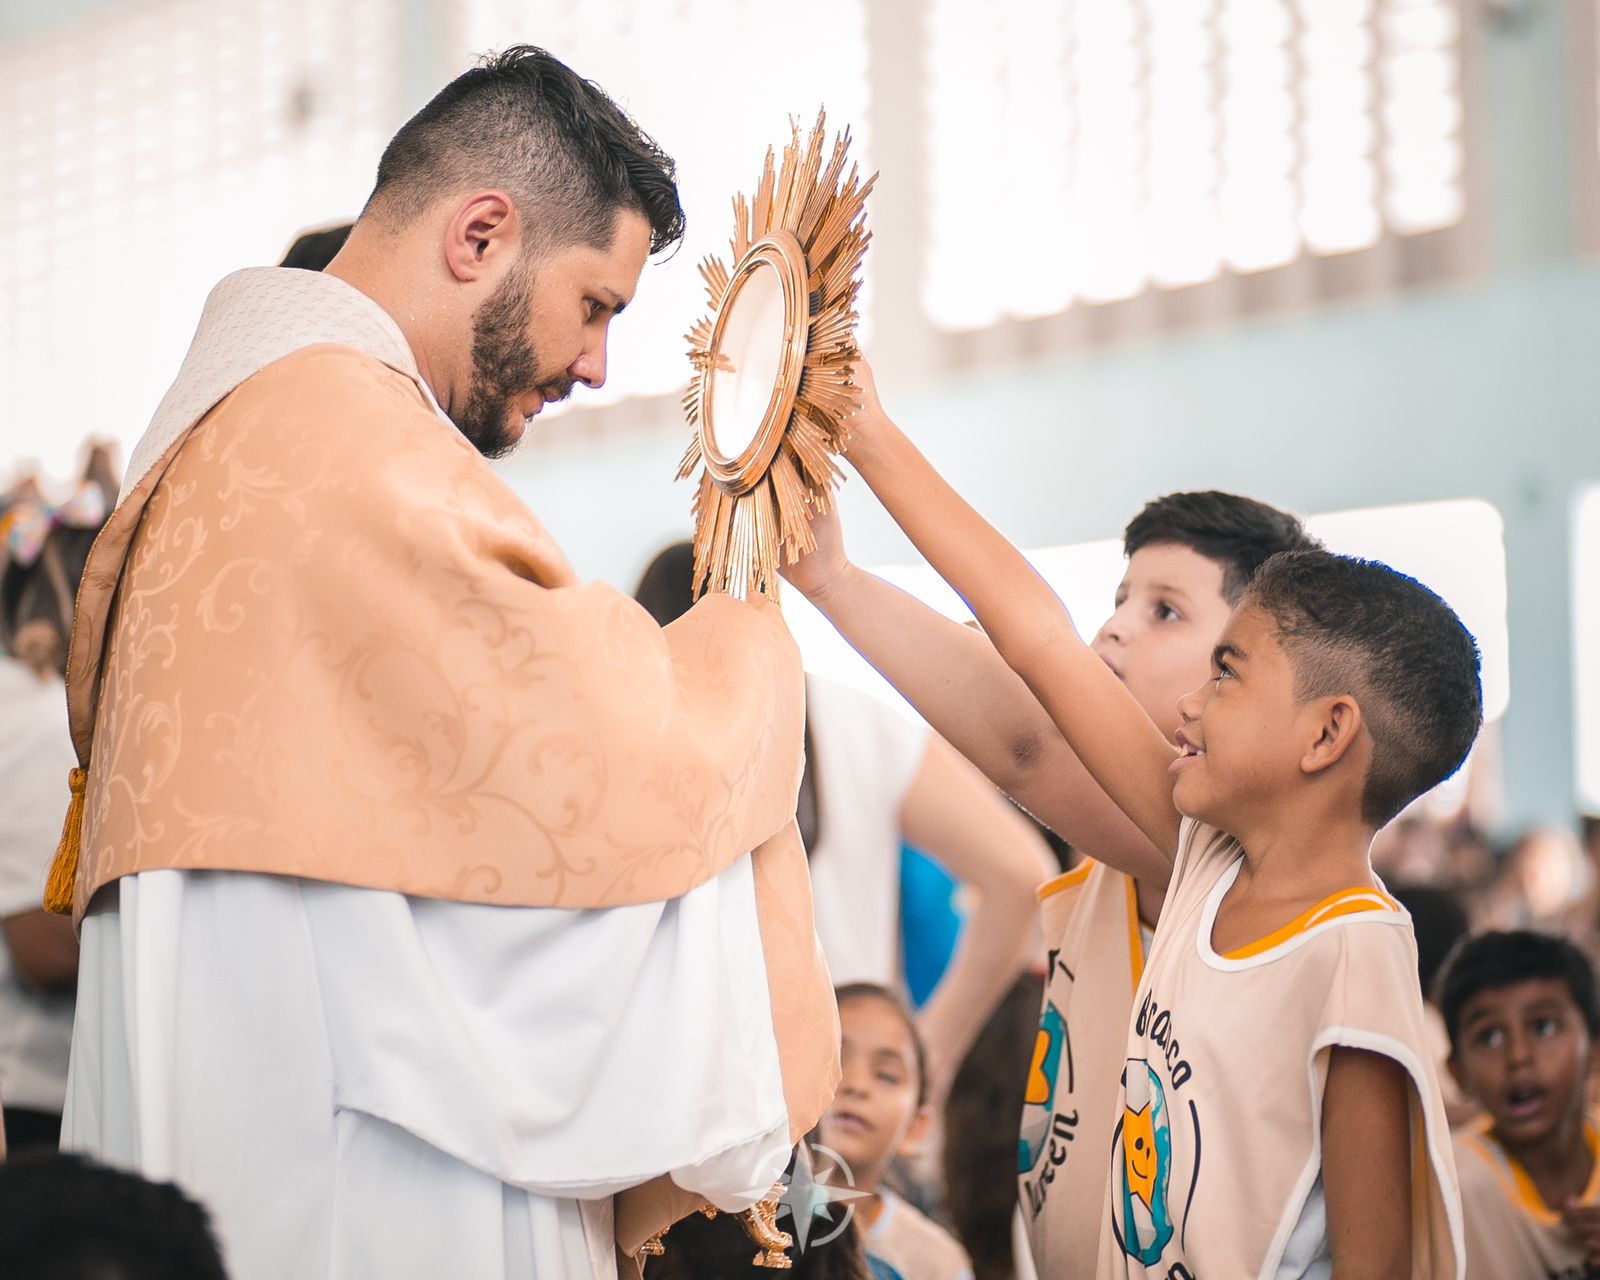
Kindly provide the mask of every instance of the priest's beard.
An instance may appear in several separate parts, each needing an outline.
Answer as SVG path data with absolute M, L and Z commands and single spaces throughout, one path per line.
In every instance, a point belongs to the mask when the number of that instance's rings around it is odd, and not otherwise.
M 519 263 L 479 308 L 473 318 L 472 381 L 466 405 L 451 417 L 464 436 L 487 459 L 506 456 L 521 438 L 513 403 L 536 389 L 548 400 L 563 400 L 571 394 L 574 380 L 564 375 L 540 383 L 537 354 L 527 336 L 533 296 L 533 269 Z

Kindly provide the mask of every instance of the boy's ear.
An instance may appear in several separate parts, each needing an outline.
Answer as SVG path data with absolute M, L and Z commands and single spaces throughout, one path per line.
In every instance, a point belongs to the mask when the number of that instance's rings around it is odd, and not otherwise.
M 903 1156 L 912 1154 L 918 1149 L 928 1134 L 934 1115 L 932 1106 L 927 1103 L 918 1108 L 911 1121 L 901 1142 L 897 1153 Z
M 1451 1077 L 1462 1094 L 1468 1097 L 1473 1097 L 1472 1091 L 1464 1078 L 1457 1055 L 1453 1049 L 1445 1061 Z
M 1315 700 L 1310 706 L 1315 718 L 1311 725 L 1313 737 L 1300 762 L 1301 770 L 1308 775 L 1323 771 L 1343 759 L 1360 737 L 1364 721 L 1359 704 L 1347 693 Z

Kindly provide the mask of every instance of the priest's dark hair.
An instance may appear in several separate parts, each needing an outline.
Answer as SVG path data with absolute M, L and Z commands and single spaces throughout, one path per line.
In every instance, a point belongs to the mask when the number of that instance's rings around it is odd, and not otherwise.
M 660 252 L 682 239 L 685 221 L 676 186 L 674 161 L 600 88 L 539 47 L 517 45 L 490 56 L 446 86 L 398 131 L 382 154 L 374 190 L 363 213 L 394 229 L 406 226 L 439 199 L 483 189 L 502 189 L 514 200 L 532 242 L 544 250 L 582 244 L 604 249 L 612 243 L 618 210 L 630 209 L 644 216 L 651 228 L 651 252 Z

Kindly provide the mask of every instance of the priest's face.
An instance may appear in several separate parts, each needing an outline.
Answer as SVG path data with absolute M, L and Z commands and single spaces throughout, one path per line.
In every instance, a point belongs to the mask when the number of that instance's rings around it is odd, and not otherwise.
M 619 210 L 609 246 L 576 245 L 537 254 L 526 249 L 473 316 L 471 381 L 465 403 L 451 414 L 461 432 L 487 458 L 504 456 L 520 441 L 529 422 L 546 404 L 566 399 L 578 383 L 596 389 L 606 380 L 606 341 L 611 320 L 631 301 L 649 251 L 650 229 L 646 218 L 631 210 Z

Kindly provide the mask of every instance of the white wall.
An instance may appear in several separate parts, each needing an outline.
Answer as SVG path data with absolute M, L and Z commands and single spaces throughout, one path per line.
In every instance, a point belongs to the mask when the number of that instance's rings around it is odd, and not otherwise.
M 1509 24 L 1487 29 L 1482 50 L 1484 180 L 1477 198 L 1488 204 L 1484 275 L 1456 287 L 1106 351 L 1046 353 L 1026 367 L 910 383 L 887 356 L 878 369 L 886 403 L 941 466 L 1002 529 L 1024 545 L 1042 546 L 1112 537 L 1143 500 L 1175 488 L 1228 487 L 1309 513 L 1443 498 L 1482 497 L 1500 509 L 1506 523 L 1512 696 L 1504 727 L 1510 822 L 1570 817 L 1574 791 L 1570 549 L 1571 505 L 1580 486 L 1600 479 L 1600 266 L 1574 249 L 1570 145 L 1573 53 L 1558 0 L 1528 0 Z M 535 439 L 505 470 L 586 574 L 629 586 L 655 548 L 688 532 L 689 486 L 669 483 L 686 437 L 675 403 L 658 401 L 540 420 Z M 436 90 L 443 0 L 401 0 L 405 16 L 403 115 Z M 843 502 L 853 549 L 867 563 L 905 561 L 909 550 L 857 485 L 851 485 Z M 0 0 L 0 41 L 112 8 L 119 0 Z M 887 285 L 916 279 L 892 223 L 917 211 L 889 188 L 875 210 Z M 877 101 L 872 126 L 886 163 L 918 163 L 892 102 Z M 873 23 L 881 26 L 912 0 L 874 0 Z M 1466 0 L 1464 8 L 1481 17 L 1489 8 Z M 902 337 L 882 333 L 880 352 Z

